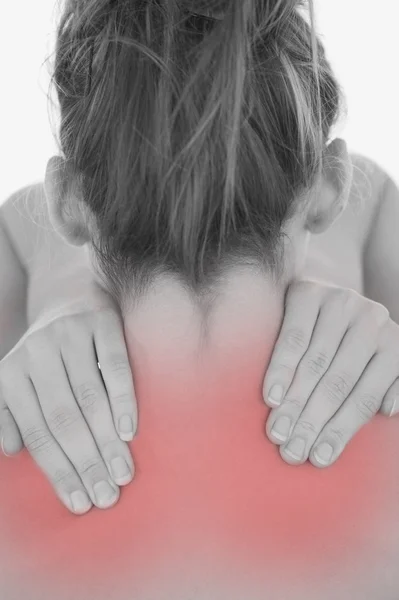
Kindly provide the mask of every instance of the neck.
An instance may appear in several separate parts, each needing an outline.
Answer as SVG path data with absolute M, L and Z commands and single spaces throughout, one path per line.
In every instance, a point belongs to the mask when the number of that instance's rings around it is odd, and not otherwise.
M 247 369 L 246 380 L 258 383 L 262 380 L 281 326 L 286 285 L 276 286 L 269 278 L 262 276 L 250 269 L 245 268 L 227 273 L 222 287 L 209 299 L 203 300 L 200 305 L 194 302 L 180 284 L 170 278 L 159 279 L 148 294 L 142 298 L 132 311 L 124 316 L 125 336 L 136 387 L 146 386 L 149 381 L 153 387 L 158 381 L 164 395 L 165 380 L 169 382 L 171 397 L 176 397 L 182 385 L 186 389 L 189 379 L 196 388 L 203 387 L 211 376 L 223 382 L 225 373 L 242 378 L 243 368 Z

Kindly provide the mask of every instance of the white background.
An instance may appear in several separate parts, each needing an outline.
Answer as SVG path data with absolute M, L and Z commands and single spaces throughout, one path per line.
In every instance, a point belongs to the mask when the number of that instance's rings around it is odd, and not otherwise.
M 346 93 L 349 113 L 335 133 L 345 138 L 350 148 L 374 159 L 399 182 L 399 154 L 397 142 L 399 138 L 399 57 L 398 47 L 399 25 L 399 8 L 396 0 L 316 0 L 318 28 L 327 49 L 327 54 Z M 0 163 L 1 167 L 0 188 L 0 204 L 12 193 L 27 184 L 43 180 L 47 160 L 56 150 L 49 119 L 52 108 L 47 99 L 51 63 L 44 62 L 52 54 L 56 17 L 55 0 L 9 0 L 1 5 L 0 68 L 1 77 L 0 114 Z

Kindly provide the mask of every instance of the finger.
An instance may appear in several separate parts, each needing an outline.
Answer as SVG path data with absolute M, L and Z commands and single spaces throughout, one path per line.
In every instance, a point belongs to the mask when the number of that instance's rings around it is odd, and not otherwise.
M 387 353 L 375 355 L 355 387 L 345 402 L 330 421 L 325 426 L 318 437 L 310 453 L 310 460 L 314 466 L 325 467 L 333 464 L 342 453 L 348 443 L 360 429 L 376 415 L 380 408 L 387 390 L 394 380 L 397 372 L 391 356 Z
M 1 389 L 8 402 L 9 408 L 18 427 L 24 444 L 35 462 L 45 475 L 53 487 L 59 499 L 70 511 L 76 514 L 85 514 L 92 506 L 82 482 L 71 464 L 49 430 L 41 411 L 34 387 L 29 379 L 23 377 L 19 374 L 17 378 L 6 381 L 2 378 Z
M 72 390 L 76 401 L 93 436 L 99 451 L 108 469 L 111 476 L 117 485 L 126 485 L 133 479 L 134 465 L 128 445 L 122 441 L 116 432 L 108 398 L 98 368 L 93 342 L 87 335 L 77 331 L 73 337 L 73 345 L 69 346 L 65 343 L 62 352 L 62 356 Z M 79 347 L 79 355 L 76 355 L 75 347 Z
M 294 425 L 288 443 L 281 447 L 280 452 L 282 457 L 291 464 L 301 464 L 307 460 L 311 448 L 322 429 L 338 410 L 346 400 L 376 352 L 378 336 L 380 325 L 378 320 L 373 321 L 369 315 L 360 315 L 354 324 L 349 328 L 342 341 L 327 373 L 323 376 Z M 295 420 L 296 414 L 292 407 L 288 415 Z
M 136 433 L 138 418 L 137 403 L 132 374 L 128 356 L 121 318 L 116 312 L 110 311 L 105 317 L 103 312 L 99 319 L 94 336 L 98 361 L 101 366 L 101 373 L 108 395 L 116 430 L 123 441 L 131 441 Z
M 24 445 L 17 425 L 8 407 L 0 401 L 0 427 L 1 447 L 2 453 L 9 457 L 16 455 L 23 449 Z
M 14 418 L 7 405 L 6 398 L 3 393 L 1 382 L 5 375 L 6 368 L 8 368 L 4 362 L 2 364 L 2 369 L 0 375 L 0 444 L 2 453 L 9 457 L 16 455 L 23 449 L 24 445 L 18 426 Z
M 384 397 L 380 412 L 385 415 L 389 417 L 396 416 L 399 412 L 399 377 L 397 377 L 395 381 L 391 386 Z
M 299 282 L 289 287 L 286 297 L 284 319 L 266 374 L 263 387 L 263 396 L 265 403 L 272 407 L 279 406 L 294 377 L 297 366 L 308 348 L 318 316 L 320 308 L 321 293 L 313 284 L 306 282 Z
M 42 349 L 42 361 L 47 367 L 46 373 L 35 360 L 30 367 L 31 378 L 48 428 L 76 470 L 84 485 L 93 503 L 100 508 L 109 508 L 117 502 L 119 497 L 119 489 L 113 481 L 103 460 L 87 424 L 77 404 L 70 386 L 67 374 L 60 354 L 51 351 L 48 346 Z
M 290 417 L 292 424 L 296 423 L 315 388 L 330 366 L 347 331 L 352 319 L 352 311 L 344 309 L 342 299 L 338 294 L 334 294 L 329 301 L 322 304 L 309 346 L 299 363 L 291 384 L 286 393 L 285 399 L 280 408 L 288 401 L 287 410 L 283 411 L 286 416 Z M 272 428 L 267 425 L 266 431 L 270 431 L 270 440 L 277 443 L 283 443 L 289 438 L 279 435 L 274 439 Z M 279 409 L 273 409 L 269 415 L 270 426 L 272 425 L 280 415 Z

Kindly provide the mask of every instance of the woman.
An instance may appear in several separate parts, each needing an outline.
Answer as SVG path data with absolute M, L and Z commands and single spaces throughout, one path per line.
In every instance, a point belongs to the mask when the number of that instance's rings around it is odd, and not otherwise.
M 2 499 L 0 515 L 2 538 L 0 581 L 7 597 L 52 598 L 201 598 L 392 598 L 397 589 L 396 559 L 399 542 L 397 516 L 398 482 L 395 469 L 398 440 L 397 423 L 376 417 L 330 470 L 318 470 L 308 463 L 292 470 L 264 437 L 265 408 L 258 392 L 281 325 L 286 288 L 294 279 L 311 275 L 364 293 L 364 275 L 373 300 L 384 303 L 392 315 L 397 305 L 392 282 L 376 264 L 395 265 L 395 240 L 386 230 L 397 214 L 396 191 L 385 175 L 358 156 L 349 157 L 343 141 L 326 142 L 339 109 L 339 90 L 320 45 L 295 2 L 234 2 L 219 23 L 187 15 L 182 20 L 181 6 L 99 1 L 67 6 L 59 31 L 55 76 L 61 105 L 61 144 L 65 158 L 51 160 L 44 185 L 28 191 L 40 207 L 45 193 L 53 227 L 71 243 L 87 245 L 90 253 L 62 250 L 56 263 L 61 284 L 73 255 L 79 261 L 80 277 L 90 265 L 121 307 L 127 348 L 139 404 L 139 433 L 132 445 L 136 467 L 135 478 L 113 510 L 92 512 L 78 520 L 61 509 L 26 455 L 1 464 Z M 90 350 L 75 340 L 63 354 L 77 389 L 84 381 L 83 358 Z M 63 411 L 52 415 L 52 428 L 69 457 L 75 446 L 70 428 L 64 428 L 67 398 L 62 398 Z M 70 459 L 95 486 L 100 469 L 88 450 Z M 85 416 L 101 442 L 100 419 L 86 396 Z M 47 292 L 38 289 L 29 298 L 31 321 Z M 36 459 L 39 464 L 56 455 L 36 438 Z M 42 244 L 32 259 L 43 271 L 49 248 Z M 370 171 L 370 195 L 359 194 L 367 167 Z M 359 195 L 368 201 L 355 212 L 353 202 Z M 46 354 L 47 378 L 52 378 L 52 357 Z M 377 249 L 383 238 L 390 250 L 382 255 Z M 4 211 L 9 227 L 17 216 Z M 33 248 L 28 236 L 21 247 Z M 28 424 L 23 437 L 29 441 Z

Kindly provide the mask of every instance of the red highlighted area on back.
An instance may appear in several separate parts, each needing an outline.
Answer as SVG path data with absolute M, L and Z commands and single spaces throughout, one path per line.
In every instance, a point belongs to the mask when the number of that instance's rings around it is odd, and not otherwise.
M 1 560 L 36 583 L 52 580 L 58 586 L 67 585 L 68 581 L 121 581 L 128 576 L 137 593 L 158 581 L 213 577 L 246 578 L 261 581 L 278 577 L 300 577 L 303 581 L 323 572 L 327 563 L 343 570 L 346 563 L 371 559 L 372 554 L 381 550 L 385 533 L 396 517 L 399 497 L 398 475 L 399 439 L 398 424 L 379 416 L 359 433 L 333 468 L 320 470 L 308 464 L 299 467 L 287 466 L 264 433 L 268 411 L 261 398 L 262 351 L 227 363 L 195 375 L 186 370 L 177 371 L 171 378 L 172 362 L 143 367 L 136 383 L 140 417 L 139 434 L 131 446 L 136 466 L 136 480 L 123 490 L 119 503 L 109 511 L 92 510 L 87 516 L 74 517 L 61 505 L 46 480 L 26 452 L 14 459 L 0 458 L 0 526 L 2 534 Z
M 68 590 L 68 599 L 133 600 L 256 600 L 268 597 L 300 598 L 300 584 L 308 600 L 327 596 L 315 592 L 317 580 L 341 582 L 352 577 L 355 590 L 368 585 L 368 573 L 379 576 L 389 559 L 396 566 L 395 550 L 399 551 L 399 421 L 378 416 L 353 439 L 335 466 L 321 470 L 308 463 L 298 467 L 285 465 L 276 447 L 266 438 L 265 427 L 268 411 L 261 397 L 262 383 L 282 319 L 282 298 L 270 291 L 270 286 L 259 275 L 243 272 L 227 281 L 210 316 L 206 336 L 193 304 L 173 282 L 161 283 L 124 324 L 139 406 L 139 431 L 131 446 L 136 468 L 135 480 L 123 490 L 118 505 L 107 511 L 95 509 L 83 517 L 72 516 L 60 503 L 47 481 L 26 453 L 14 459 L 0 457 L 0 567 L 14 586 L 23 572 L 27 589 L 49 590 L 34 599 L 63 598 L 62 590 Z

